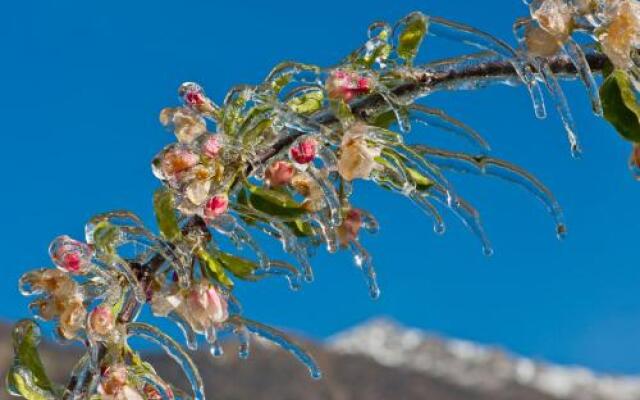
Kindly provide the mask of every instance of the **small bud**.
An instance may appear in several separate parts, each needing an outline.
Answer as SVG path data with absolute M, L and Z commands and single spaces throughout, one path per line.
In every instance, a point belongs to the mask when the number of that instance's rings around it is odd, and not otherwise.
M 179 95 L 187 106 L 188 106 L 196 111 L 206 114 L 212 113 L 214 111 L 214 107 L 210 99 L 206 97 L 204 91 L 200 85 L 192 82 L 186 82 L 181 85 L 178 91 Z
M 88 327 L 91 332 L 99 336 L 104 337 L 109 335 L 113 330 L 115 326 L 115 319 L 111 309 L 108 306 L 100 305 L 90 312 L 88 323 Z
M 347 102 L 358 96 L 369 93 L 372 88 L 372 79 L 354 72 L 338 69 L 333 71 L 327 80 L 326 85 L 329 97 L 333 99 L 341 99 Z
M 83 273 L 86 268 L 90 265 L 92 254 L 90 247 L 86 244 L 75 240 L 67 236 L 60 236 L 51 243 L 49 251 L 53 262 L 59 268 L 72 274 L 78 274 Z
M 202 153 L 206 156 L 210 158 L 214 158 L 218 156 L 219 152 L 220 152 L 221 146 L 218 135 L 209 135 L 206 139 L 202 145 Z
M 288 162 L 284 161 L 276 161 L 270 165 L 267 169 L 265 173 L 265 177 L 268 184 L 270 186 L 276 187 L 281 186 L 288 185 L 291 181 L 294 174 L 294 168 L 292 164 Z
M 228 199 L 226 195 L 215 195 L 209 199 L 206 203 L 204 207 L 204 216 L 207 218 L 213 219 L 218 217 L 226 213 L 228 208 Z
M 291 147 L 290 152 L 291 157 L 296 163 L 301 164 L 307 164 L 311 162 L 316 157 L 317 151 L 317 142 L 311 138 L 307 138 L 297 142 L 294 146 Z

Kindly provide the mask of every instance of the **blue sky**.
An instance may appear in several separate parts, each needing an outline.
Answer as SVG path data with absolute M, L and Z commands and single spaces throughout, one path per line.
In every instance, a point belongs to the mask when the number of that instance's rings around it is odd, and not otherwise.
M 239 289 L 248 316 L 320 339 L 374 316 L 388 315 L 406 324 L 453 336 L 499 345 L 520 354 L 567 364 L 576 363 L 612 373 L 640 373 L 640 273 L 637 260 L 640 188 L 625 168 L 630 148 L 602 121 L 592 116 L 584 90 L 576 82 L 564 84 L 574 109 L 585 153 L 581 160 L 571 159 L 559 119 L 553 112 L 546 121 L 535 120 L 524 88 L 494 87 L 481 91 L 433 95 L 425 104 L 443 108 L 478 129 L 491 142 L 495 155 L 514 161 L 532 171 L 552 189 L 564 207 L 570 235 L 560 243 L 542 206 L 520 189 L 498 181 L 473 177 L 458 178 L 459 190 L 478 205 L 497 253 L 491 258 L 484 257 L 475 239 L 451 218 L 446 236 L 434 236 L 428 219 L 402 199 L 359 184 L 356 204 L 377 213 L 383 228 L 379 235 L 362 239 L 374 254 L 383 292 L 381 300 L 370 301 L 361 276 L 346 255 L 316 258 L 317 281 L 298 293 L 291 293 L 282 282 L 269 282 Z M 220 100 L 231 85 L 260 81 L 278 61 L 289 59 L 329 66 L 364 41 L 368 24 L 376 19 L 394 21 L 413 10 L 467 22 L 511 41 L 511 21 L 527 12 L 520 1 L 484 0 L 481 5 L 465 0 L 378 1 L 268 2 L 85 2 L 35 0 L 30 2 L 5 2 L 0 13 L 1 81 L 5 95 L 0 98 L 4 146 L 0 160 L 2 179 L 0 247 L 3 267 L 1 319 L 12 320 L 27 314 L 26 301 L 17 293 L 16 280 L 27 269 L 49 265 L 46 249 L 51 239 L 63 232 L 81 238 L 83 224 L 93 213 L 126 207 L 151 222 L 151 194 L 158 184 L 150 172 L 149 159 L 172 138 L 156 122 L 159 109 L 177 102 L 175 89 L 183 81 L 199 81 L 213 99 Z M 432 41 L 425 50 L 425 59 L 442 57 L 462 48 Z M 441 133 L 422 132 L 425 142 L 438 141 Z

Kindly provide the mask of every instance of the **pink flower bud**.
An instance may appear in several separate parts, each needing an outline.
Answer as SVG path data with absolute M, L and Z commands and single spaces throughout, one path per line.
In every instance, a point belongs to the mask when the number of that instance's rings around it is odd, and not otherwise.
M 213 219 L 218 217 L 222 215 L 227 212 L 228 206 L 228 199 L 226 195 L 215 195 L 208 200 L 205 204 L 204 209 L 204 216 L 208 218 Z
M 334 70 L 327 80 L 326 84 L 329 97 L 333 99 L 341 99 L 347 102 L 358 96 L 369 93 L 372 88 L 372 79 L 368 77 L 359 74 L 355 72 L 342 70 Z
M 269 185 L 274 187 L 288 185 L 291 181 L 294 174 L 294 168 L 292 164 L 288 162 L 284 161 L 277 161 L 271 164 L 267 169 L 265 173 L 265 178 Z
M 203 89 L 198 84 L 191 82 L 186 82 L 181 85 L 178 92 L 185 104 L 195 111 L 206 114 L 210 114 L 215 111 L 215 107 L 209 98 L 205 94 Z
M 89 265 L 92 255 L 91 249 L 87 244 L 74 240 L 67 236 L 60 236 L 51 243 L 49 251 L 54 264 L 59 268 L 67 272 L 74 274 L 79 274 L 83 272 L 85 267 Z
M 187 300 L 187 307 L 186 311 L 188 320 L 192 321 L 192 326 L 196 330 L 206 330 L 206 328 L 223 322 L 228 318 L 228 305 L 226 299 L 217 292 L 216 287 L 204 282 L 197 285 L 188 293 Z
M 226 301 L 216 290 L 214 286 L 210 286 L 206 293 L 208 298 L 209 304 L 210 317 L 214 323 L 221 323 L 225 321 L 228 317 L 228 306 Z
M 210 158 L 215 158 L 219 154 L 221 147 L 218 136 L 216 135 L 209 135 L 202 145 L 202 153 L 206 156 Z
M 179 89 L 179 94 L 187 105 L 196 106 L 205 104 L 206 100 L 203 89 L 198 84 L 191 82 L 186 82 L 181 85 Z
M 89 316 L 88 326 L 91 332 L 96 334 L 100 336 L 106 336 L 114 329 L 115 325 L 115 319 L 111 309 L 108 306 L 100 305 L 91 312 Z
M 309 163 L 316 157 L 317 151 L 317 142 L 313 139 L 307 138 L 298 142 L 295 145 L 291 147 L 290 152 L 291 157 L 296 163 L 301 164 L 305 164 Z

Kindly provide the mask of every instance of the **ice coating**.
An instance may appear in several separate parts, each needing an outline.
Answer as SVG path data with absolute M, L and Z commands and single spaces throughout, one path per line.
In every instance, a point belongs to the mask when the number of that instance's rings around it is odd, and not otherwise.
M 336 65 L 324 67 L 290 61 L 278 65 L 259 84 L 234 86 L 218 106 L 196 82 L 186 82 L 177 89 L 181 104 L 161 110 L 159 121 L 175 135 L 176 141 L 162 149 L 152 161 L 152 170 L 162 186 L 153 197 L 158 234 L 128 210 L 95 215 L 86 225 L 86 243 L 62 235 L 49 248 L 53 267 L 24 273 L 19 282 L 21 294 L 35 297 L 29 306 L 38 320 L 54 322 L 59 338 L 85 345 L 88 353 L 75 365 L 65 389 L 47 383 L 38 366 L 26 361 L 40 339 L 36 324 L 20 322 L 9 390 L 16 394 L 47 398 L 82 399 L 95 394 L 148 399 L 189 397 L 174 394 L 172 386 L 144 366 L 126 340 L 137 335 L 160 345 L 185 371 L 195 399 L 204 399 L 203 384 L 189 357 L 177 342 L 156 328 L 136 321 L 147 304 L 155 315 L 173 321 L 182 331 L 187 348 L 194 350 L 204 341 L 214 357 L 222 357 L 221 336 L 232 332 L 239 340 L 238 357 L 248 358 L 252 333 L 278 344 L 305 365 L 313 377 L 321 377 L 320 369 L 311 355 L 281 332 L 245 317 L 233 288 L 274 277 L 286 281 L 293 291 L 314 279 L 312 256 L 317 249 L 350 252 L 372 299 L 381 295 L 372 255 L 366 247 L 366 234 L 380 230 L 374 214 L 351 202 L 360 180 L 394 192 L 425 212 L 437 234 L 445 234 L 445 215 L 452 214 L 479 239 L 484 253 L 490 256 L 494 250 L 482 225 L 479 210 L 461 196 L 448 175 L 452 172 L 494 176 L 523 187 L 544 204 L 552 218 L 559 238 L 567 232 L 558 202 L 543 184 L 521 168 L 491 156 L 489 144 L 475 129 L 450 116 L 446 110 L 418 103 L 436 90 L 476 89 L 495 81 L 512 85 L 522 82 L 529 92 L 537 117 L 546 117 L 543 87 L 555 105 L 575 156 L 580 152 L 575 123 L 560 81 L 563 75 L 577 76 L 585 86 L 594 114 L 606 116 L 606 103 L 594 75 L 603 69 L 591 61 L 598 53 L 573 39 L 579 29 L 597 42 L 617 72 L 622 72 L 631 82 L 631 91 L 639 87 L 638 61 L 639 6 L 631 0 L 601 1 L 538 0 L 528 3 L 530 16 L 515 22 L 516 47 L 468 25 L 415 12 L 393 25 L 382 21 L 370 25 L 363 44 Z M 417 65 L 416 59 L 425 43 L 440 38 L 455 41 L 482 51 L 457 58 Z M 473 153 L 430 147 L 431 128 L 450 132 Z M 447 73 L 499 70 L 493 79 L 490 74 L 431 83 Z M 276 240 L 294 264 L 274 259 L 262 240 Z M 636 179 L 640 174 L 640 152 L 635 144 L 628 164 Z M 125 352 L 126 364 L 115 356 Z

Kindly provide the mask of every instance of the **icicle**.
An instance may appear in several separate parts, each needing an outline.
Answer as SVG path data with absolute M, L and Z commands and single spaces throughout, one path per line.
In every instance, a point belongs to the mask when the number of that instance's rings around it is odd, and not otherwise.
M 405 170 L 405 167 L 400 158 L 392 148 L 386 148 L 380 155 L 381 158 L 386 161 L 384 173 L 392 173 L 393 177 L 392 179 L 386 181 L 397 187 L 394 189 L 402 194 L 410 193 L 415 190 L 415 186 L 411 182 Z
M 445 188 L 448 200 L 448 205 L 450 206 L 456 203 L 457 196 L 451 185 L 447 179 L 438 168 L 433 165 L 427 160 L 419 155 L 409 146 L 397 146 L 394 150 L 403 158 L 407 161 L 410 166 L 425 174 L 429 179 Z
M 210 345 L 210 349 L 209 351 L 212 357 L 217 358 L 224 356 L 224 351 L 219 341 L 216 341 Z
M 85 354 L 76 364 L 72 370 L 70 376 L 70 381 L 67 385 L 64 393 L 62 397 L 63 400 L 81 400 L 87 397 L 85 390 L 87 386 L 85 382 L 96 380 L 96 375 L 100 371 L 90 370 L 89 355 Z
M 116 271 L 122 274 L 128 282 L 134 294 L 137 301 L 141 303 L 146 303 L 146 294 L 138 279 L 136 273 L 131 268 L 128 262 L 127 262 L 115 254 L 102 254 L 100 260 L 95 260 L 97 264 L 100 264 L 108 268 Z
M 338 159 L 333 151 L 334 150 L 327 146 L 322 146 L 317 155 L 317 156 L 321 161 L 325 169 L 330 172 L 337 171 L 338 167 Z
M 281 84 L 280 82 L 287 80 L 293 80 L 293 77 L 304 72 L 310 73 L 315 78 L 310 80 L 295 80 L 304 83 L 317 84 L 321 84 L 319 78 L 320 68 L 314 65 L 288 61 L 279 64 L 271 70 L 268 76 L 266 77 L 265 82 L 275 86 Z
M 276 222 L 272 221 L 272 225 L 277 226 L 278 231 L 283 238 L 283 242 L 289 243 L 286 247 L 288 248 L 287 252 L 293 255 L 302 268 L 304 278 L 306 282 L 312 282 L 314 278 L 311 262 L 304 247 L 299 242 L 298 238 L 293 233 L 290 228 L 281 222 Z M 287 275 L 291 289 L 296 290 L 300 289 L 299 276 L 294 277 Z M 270 267 L 274 266 L 276 264 L 272 260 Z M 298 271 L 295 272 L 299 275 Z
M 254 276 L 258 277 L 277 276 L 284 276 L 287 280 L 291 289 L 291 290 L 298 291 L 301 287 L 301 273 L 296 268 L 289 264 L 281 261 L 275 261 L 271 260 L 268 271 L 259 270 L 254 273 Z M 307 276 L 305 272 L 305 277 Z
M 322 210 L 318 212 L 310 215 L 305 219 L 305 222 L 314 223 L 318 224 L 322 237 L 326 244 L 327 251 L 332 254 L 338 251 L 338 238 L 337 234 L 336 227 L 330 223 L 328 216 L 321 214 L 325 213 Z
M 433 162 L 441 168 L 448 169 L 462 173 L 471 173 L 481 175 L 493 176 L 518 185 L 522 187 L 531 193 L 543 203 L 554 220 L 559 238 L 563 238 L 567 231 L 562 210 L 559 204 L 549 189 L 545 186 L 536 178 L 523 169 L 505 161 L 484 156 L 478 157 L 436 149 L 432 149 L 425 146 L 418 145 L 413 147 L 419 152 L 427 156 Z
M 536 77 L 529 64 L 524 62 L 521 62 L 522 67 L 518 68 L 523 71 L 522 81 L 526 84 L 534 109 L 535 116 L 539 119 L 544 119 L 547 117 L 547 113 L 541 86 Z
M 250 332 L 271 342 L 278 345 L 290 353 L 307 367 L 312 378 L 317 379 L 321 378 L 322 374 L 314 359 L 298 345 L 284 333 L 273 328 L 252 320 L 247 319 L 237 315 L 230 317 L 227 322 L 235 328 L 240 329 L 244 327 Z
M 419 113 L 417 116 L 415 113 L 411 117 L 417 122 L 422 123 L 427 126 L 431 126 L 454 133 L 467 141 L 484 152 L 490 151 L 490 146 L 477 131 L 458 120 L 449 116 L 443 110 L 431 108 L 416 104 L 410 107 L 410 111 L 415 111 Z
M 160 254 L 163 258 L 169 262 L 178 275 L 179 281 L 182 287 L 188 286 L 190 270 L 186 265 L 190 265 L 190 256 L 178 254 L 178 250 L 171 247 L 168 243 L 152 234 L 144 225 L 138 216 L 128 211 L 115 211 L 96 215 L 85 225 L 85 234 L 87 243 L 95 244 L 101 240 L 101 236 L 111 234 L 111 231 L 115 231 L 116 235 L 115 240 L 111 245 L 116 249 L 126 244 L 130 243 L 134 245 L 139 245 L 150 249 Z
M 568 102 L 562 89 L 557 79 L 551 70 L 550 66 L 545 62 L 541 62 L 540 69 L 545 80 L 546 85 L 556 105 L 556 107 L 563 123 L 570 145 L 572 157 L 576 158 L 580 156 L 581 150 L 576 134 L 575 123 L 569 107 Z
M 574 41 L 570 36 L 565 43 L 564 49 L 567 54 L 576 68 L 583 83 L 587 89 L 591 101 L 593 112 L 598 116 L 603 116 L 603 110 L 599 93 L 599 87 L 596 82 L 584 52 L 579 44 Z
M 427 200 L 424 195 L 417 191 L 414 191 L 407 196 L 420 208 L 420 209 L 433 219 L 433 229 L 435 233 L 441 235 L 446 232 L 446 226 L 443 220 L 436 207 Z
M 411 124 L 408 111 L 406 107 L 407 105 L 402 103 L 401 99 L 394 95 L 386 86 L 380 84 L 375 86 L 375 90 L 385 101 L 391 110 L 393 112 L 401 132 L 406 133 L 411 131 Z
M 239 343 L 238 352 L 238 357 L 241 359 L 248 359 L 250 352 L 250 333 L 247 328 L 243 325 L 235 326 L 234 333 L 237 338 Z
M 528 62 L 522 60 L 508 44 L 501 40 L 489 34 L 467 25 L 451 21 L 437 17 L 429 17 L 429 34 L 460 42 L 484 50 L 490 50 L 503 57 L 507 60 L 511 62 L 520 78 L 526 85 L 533 103 L 535 112 L 538 118 L 544 118 L 546 115 L 543 99 L 534 75 L 528 66 Z
M 317 183 L 323 192 L 325 201 L 330 215 L 330 220 L 332 225 L 338 227 L 342 222 L 342 215 L 340 206 L 340 202 L 334 187 L 327 177 L 325 177 L 321 171 L 310 165 L 307 169 L 307 172 L 312 179 Z
M 142 380 L 148 385 L 158 392 L 163 399 L 168 399 L 172 400 L 176 398 L 170 385 L 165 382 L 156 375 L 148 372 L 142 374 Z
M 465 200 L 461 198 L 458 198 L 458 204 L 451 207 L 449 207 L 455 216 L 459 218 L 468 229 L 474 233 L 481 243 L 483 252 L 486 256 L 491 256 L 494 251 L 482 225 L 478 211 Z M 430 197 L 443 204 L 446 205 L 446 196 L 442 188 L 435 186 L 430 189 L 429 193 Z
M 241 205 L 237 205 L 235 210 L 246 216 L 249 215 L 259 220 L 270 221 L 256 224 L 257 228 L 268 235 L 278 240 L 282 243 L 284 251 L 294 256 L 303 269 L 304 277 L 307 282 L 313 282 L 313 273 L 310 260 L 304 247 L 300 244 L 298 239 L 292 231 L 290 227 L 286 225 L 283 221 L 277 220 L 273 220 L 269 215 L 256 210 L 250 209 Z M 295 285 L 291 284 L 292 290 Z M 272 261 L 269 265 L 273 265 Z
M 378 222 L 374 215 L 369 212 L 365 210 L 359 209 L 360 214 L 362 222 L 362 226 L 367 232 L 371 234 L 375 234 L 379 232 L 380 227 Z
M 380 296 L 380 290 L 377 281 L 377 275 L 373 266 L 372 258 L 363 246 L 356 240 L 349 241 L 349 246 L 354 256 L 354 262 L 358 268 L 360 268 L 364 273 L 370 296 L 374 299 L 378 299 Z
M 169 320 L 175 323 L 183 334 L 188 350 L 196 351 L 198 348 L 198 344 L 197 337 L 195 333 L 191 327 L 189 323 L 182 318 L 175 312 L 171 312 L 166 316 Z
M 371 126 L 367 128 L 366 138 L 380 145 L 389 146 L 402 145 L 404 142 L 403 136 L 399 134 L 390 130 Z
M 169 336 L 152 326 L 144 323 L 129 323 L 127 326 L 127 334 L 130 336 L 137 336 L 150 341 L 158 345 L 181 367 L 189 382 L 193 392 L 194 400 L 205 400 L 203 381 L 196 366 L 186 352 Z
M 261 269 L 268 270 L 269 266 L 269 258 L 259 245 L 242 225 L 230 214 L 226 214 L 208 222 L 209 224 L 222 234 L 235 239 L 237 247 L 241 247 L 243 244 L 248 246 L 256 255 Z

